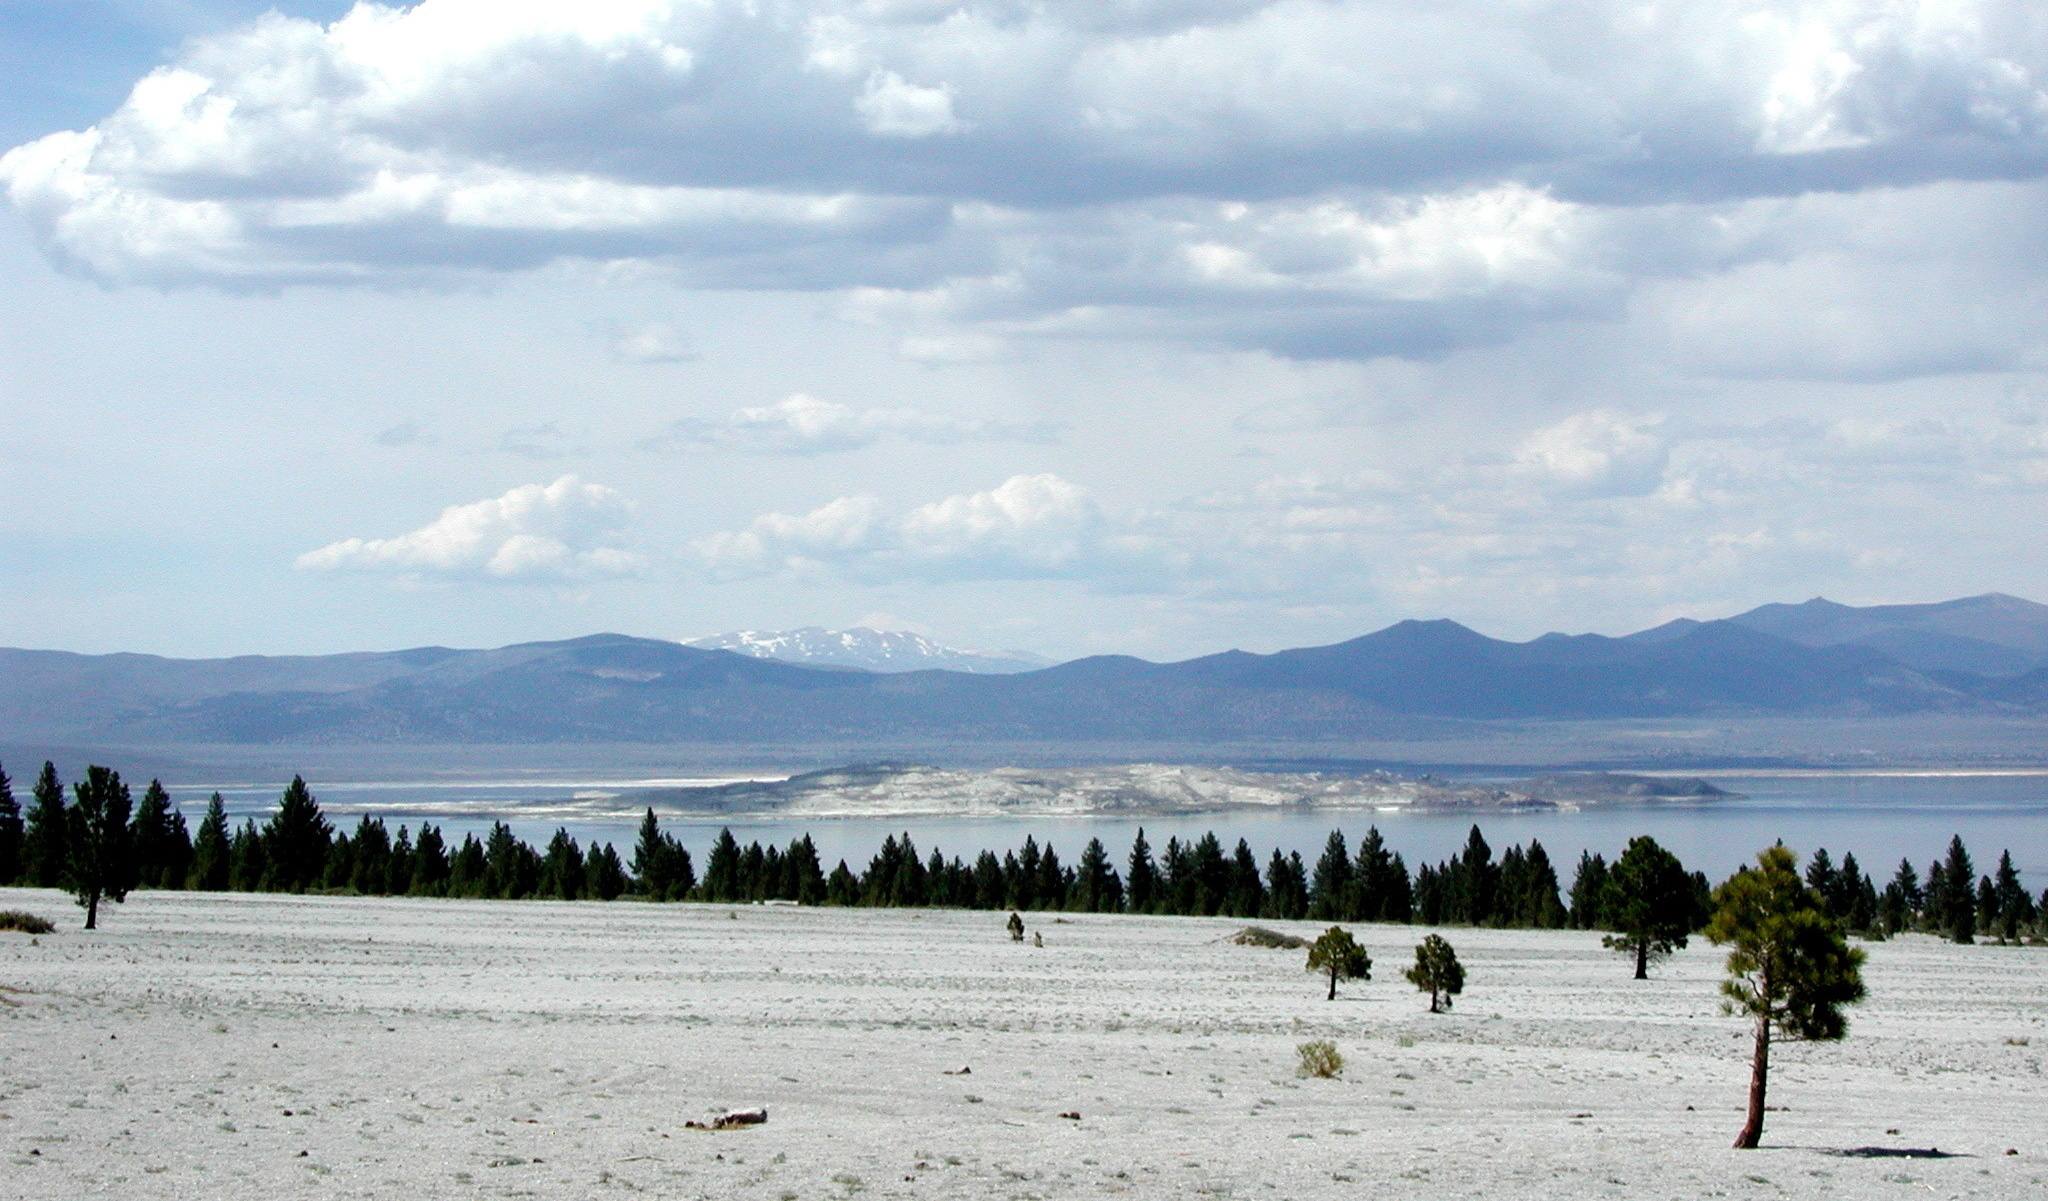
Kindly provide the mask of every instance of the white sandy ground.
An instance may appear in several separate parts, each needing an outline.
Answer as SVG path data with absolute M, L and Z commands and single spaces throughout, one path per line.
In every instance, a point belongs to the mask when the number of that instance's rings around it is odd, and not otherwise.
M 87 935 L 67 897 L 0 889 L 0 907 L 36 910 L 63 923 L 56 936 L 1 935 L 0 1052 L 0 1196 L 12 1198 L 925 1197 L 2048 1197 L 2048 948 L 1956 947 L 1918 936 L 1870 946 L 1869 993 L 1845 1043 L 1778 1048 L 1765 1150 L 1733 1152 L 1747 1075 L 1747 1030 L 1716 1012 L 1717 951 L 1698 942 L 1644 983 L 1587 933 L 1447 931 L 1470 973 L 1455 1014 L 1435 1016 L 1400 976 L 1421 930 L 1360 926 L 1376 968 L 1330 1004 L 1296 952 L 1226 945 L 1234 920 L 1032 915 L 1045 946 L 1008 942 L 1000 914 L 708 906 L 138 894 Z M 1348 1059 L 1340 1079 L 1298 1079 L 1294 1047 L 1308 1037 L 1332 1037 Z M 768 1107 L 766 1126 L 707 1134 L 682 1123 L 752 1104 Z M 1857 1148 L 1931 1148 L 1953 1159 L 1842 1155 Z

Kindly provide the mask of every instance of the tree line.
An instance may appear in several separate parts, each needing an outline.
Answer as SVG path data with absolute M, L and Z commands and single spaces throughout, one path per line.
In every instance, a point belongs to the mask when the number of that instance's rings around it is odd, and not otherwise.
M 782 901 L 813 905 L 1044 910 L 1615 931 L 1610 943 L 1636 958 L 1637 973 L 1705 926 L 1712 910 L 1709 881 L 1646 836 L 1635 838 L 1615 861 L 1584 852 L 1566 889 L 1540 840 L 1495 853 L 1476 824 L 1457 855 L 1413 868 L 1371 827 L 1353 850 L 1342 831 L 1333 829 L 1312 869 L 1299 853 L 1273 849 L 1262 863 L 1243 838 L 1227 851 L 1214 832 L 1154 849 L 1141 827 L 1127 853 L 1116 859 L 1099 838 L 1090 838 L 1074 863 L 1028 834 L 1016 850 L 981 850 L 972 860 L 919 851 L 908 834 L 889 836 L 862 871 L 841 860 L 828 872 L 808 834 L 783 845 L 740 844 L 729 828 L 720 831 L 701 863 L 647 810 L 628 864 L 610 842 L 582 846 L 562 828 L 537 849 L 499 822 L 454 844 L 432 823 L 392 828 L 380 816 L 362 815 L 350 832 L 331 823 L 303 779 L 295 776 L 268 819 L 232 824 L 217 792 L 194 830 L 157 779 L 135 804 L 118 772 L 95 766 L 67 792 L 53 764 L 44 763 L 25 816 L 0 768 L 0 883 L 71 888 L 95 920 L 98 903 L 137 888 L 502 898 Z M 1869 937 L 1921 929 L 1965 942 L 1979 936 L 2015 941 L 2041 934 L 2048 891 L 2037 900 L 2022 887 L 2008 851 L 1993 874 L 1979 877 L 1959 836 L 1922 874 L 1905 860 L 1881 889 L 1849 853 L 1837 863 L 1824 848 L 1809 858 L 1804 878 L 1842 928 Z

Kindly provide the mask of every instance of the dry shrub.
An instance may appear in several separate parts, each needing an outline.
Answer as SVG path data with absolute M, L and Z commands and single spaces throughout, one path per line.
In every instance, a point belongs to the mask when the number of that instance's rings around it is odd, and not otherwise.
M 0 911 L 0 931 L 12 930 L 37 935 L 53 933 L 56 927 L 49 921 L 27 911 Z
M 1323 1078 L 1333 1077 L 1343 1069 L 1343 1059 L 1334 1043 L 1329 1040 L 1312 1040 L 1298 1044 L 1297 1051 L 1299 1059 L 1299 1075 Z
M 1229 937 L 1228 941 L 1238 945 L 1283 949 L 1296 949 L 1308 946 L 1308 941 L 1302 938 L 1258 926 L 1247 926 Z

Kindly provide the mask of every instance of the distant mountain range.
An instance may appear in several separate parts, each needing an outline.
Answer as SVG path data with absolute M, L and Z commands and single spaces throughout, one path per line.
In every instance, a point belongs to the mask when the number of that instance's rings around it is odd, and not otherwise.
M 809 626 L 787 631 L 739 631 L 686 640 L 683 645 L 704 649 L 727 650 L 755 657 L 813 666 L 845 667 L 885 673 L 937 669 L 983 674 L 1010 674 L 1052 666 L 1053 660 L 1019 651 L 972 651 L 950 648 L 915 633 L 858 627 L 840 630 Z
M 1488 638 L 1450 620 L 1407 621 L 1344 643 L 1261 655 L 1232 651 L 1171 664 L 1107 655 L 1002 676 L 940 669 L 888 673 L 793 664 L 725 650 L 610 634 L 485 650 L 428 649 L 315 657 L 176 660 L 143 655 L 0 650 L 0 740 L 153 743 L 787 742 L 866 739 L 1227 741 L 1356 739 L 1380 736 L 1421 719 L 1588 719 L 1771 715 L 1877 716 L 1934 713 L 2026 715 L 2048 714 L 2048 606 L 1995 594 L 1932 605 L 1854 608 L 1821 601 L 1764 607 L 1728 620 L 1674 622 L 1625 637 L 1549 634 L 1521 644 Z

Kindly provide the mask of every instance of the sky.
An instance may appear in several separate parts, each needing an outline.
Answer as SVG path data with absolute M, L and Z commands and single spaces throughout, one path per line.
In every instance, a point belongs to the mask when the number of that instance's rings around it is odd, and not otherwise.
M 1555 0 L 426 0 L 411 6 L 282 0 L 0 0 L 0 354 L 0 644 L 193 656 L 487 645 L 614 631 L 658 637 L 855 622 L 920 631 L 955 646 L 1168 657 L 1335 642 L 1407 617 L 1451 617 L 1497 637 L 1628 630 L 1776 601 L 1919 602 L 1997 590 L 2048 601 L 2048 8 L 2019 0 Z

